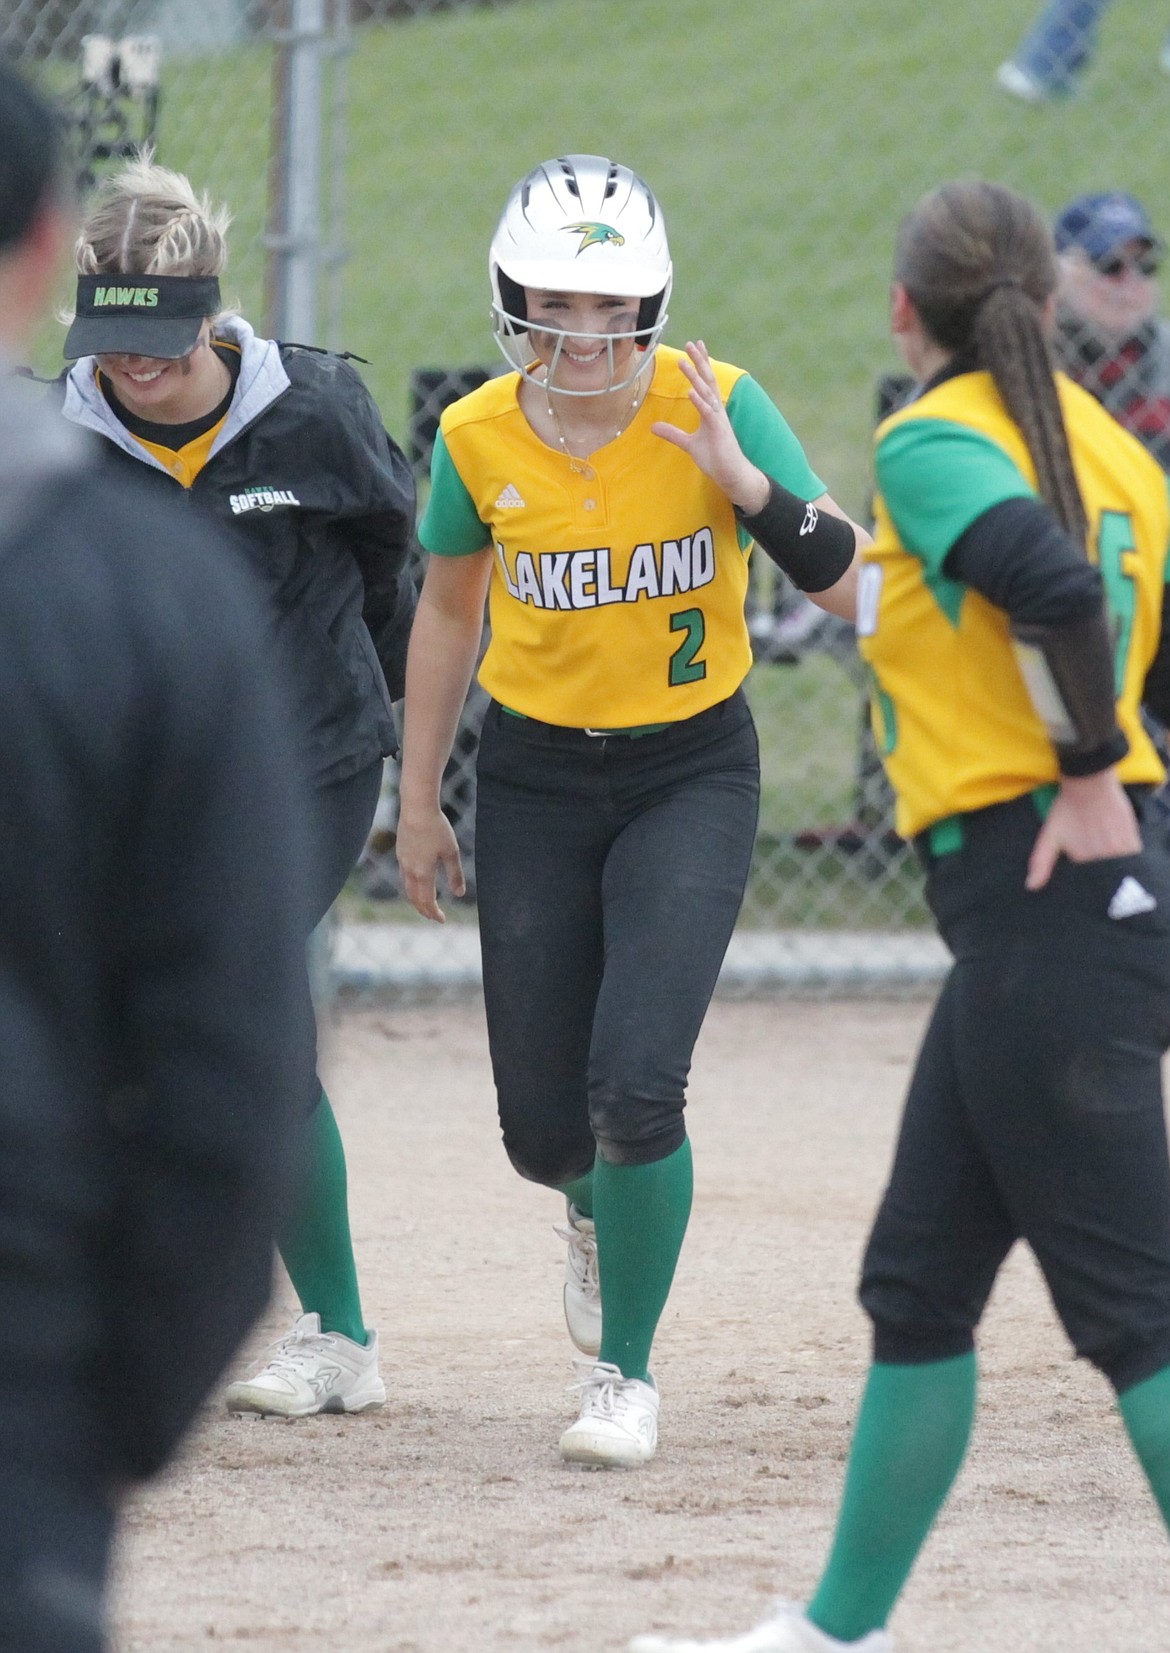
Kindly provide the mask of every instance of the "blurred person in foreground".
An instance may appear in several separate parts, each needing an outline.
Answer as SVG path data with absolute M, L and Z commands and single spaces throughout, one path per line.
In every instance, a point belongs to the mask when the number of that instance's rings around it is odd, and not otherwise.
M 1166 471 L 1170 471 L 1170 323 L 1158 317 L 1159 289 L 1157 278 L 1165 247 L 1142 203 L 1130 194 L 1116 191 L 1081 195 L 1068 203 L 1055 219 L 1054 236 L 1060 264 L 1057 320 L 1053 343 L 1057 364 L 1101 402 L 1115 418 L 1138 437 Z
M 73 228 L 54 114 L 8 67 L 0 64 L 0 862 L 0 1314 L 6 1350 L 0 1385 L 0 1650 L 24 1653 L 101 1653 L 105 1580 L 117 1508 L 128 1490 L 165 1463 L 213 1381 L 268 1297 L 272 1241 L 295 1143 L 297 1053 L 311 1038 L 301 986 L 306 855 L 290 737 L 263 662 L 265 643 L 256 600 L 212 531 L 127 482 L 105 480 L 86 440 L 36 400 L 10 365 L 44 315 Z

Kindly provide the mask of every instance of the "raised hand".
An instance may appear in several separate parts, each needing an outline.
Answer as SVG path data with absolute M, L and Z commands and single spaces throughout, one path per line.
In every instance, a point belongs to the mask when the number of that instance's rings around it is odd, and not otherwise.
M 713 372 L 705 343 L 700 340 L 687 342 L 680 366 L 691 384 L 690 400 L 700 415 L 697 430 L 687 431 L 666 421 L 657 421 L 651 427 L 654 434 L 682 449 L 741 509 L 750 514 L 762 509 L 768 497 L 768 479 L 744 454 L 733 429 Z

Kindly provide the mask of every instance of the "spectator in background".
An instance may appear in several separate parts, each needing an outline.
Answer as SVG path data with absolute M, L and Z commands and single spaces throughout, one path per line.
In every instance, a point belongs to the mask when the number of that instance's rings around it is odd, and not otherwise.
M 310 881 L 292 741 L 264 660 L 265 630 L 258 601 L 212 528 L 129 479 L 108 479 L 87 440 L 60 420 L 8 365 L 44 318 L 72 227 L 53 113 L 10 69 L 0 64 L 0 857 L 0 1317 L 6 1344 L 0 1387 L 0 1653 L 99 1653 L 104 1645 L 104 1586 L 112 1532 L 122 1491 L 161 1466 L 269 1293 L 272 1243 L 303 1107 L 296 1087 L 297 1053 L 305 1047 L 302 889 Z
M 1112 0 L 1048 0 L 1011 58 L 998 68 L 996 80 L 1002 90 L 1026 102 L 1040 104 L 1073 95 L 1096 52 L 1100 21 Z M 1163 70 L 1170 73 L 1170 34 L 1162 45 L 1159 61 Z
M 1138 436 L 1166 471 L 1170 471 L 1170 324 L 1157 316 L 1159 297 L 1157 275 L 1164 247 L 1143 205 L 1129 193 L 1111 192 L 1081 195 L 1064 207 L 1054 223 L 1054 237 L 1060 260 L 1057 330 L 1053 343 L 1058 365 L 1094 395 L 1128 429 Z

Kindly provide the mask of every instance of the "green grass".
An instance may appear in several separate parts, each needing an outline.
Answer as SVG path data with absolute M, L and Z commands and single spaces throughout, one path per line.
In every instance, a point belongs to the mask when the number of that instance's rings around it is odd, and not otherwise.
M 488 320 L 487 243 L 510 185 L 537 160 L 572 150 L 605 152 L 632 164 L 650 180 L 665 209 L 676 268 L 668 343 L 702 335 L 716 355 L 748 367 L 779 403 L 833 493 L 856 514 L 866 512 L 875 377 L 898 366 L 886 336 L 886 302 L 896 221 L 924 190 L 949 176 L 984 175 L 1023 189 L 1051 211 L 1082 189 L 1124 187 L 1145 198 L 1164 232 L 1170 229 L 1170 159 L 1163 139 L 1170 108 L 1170 81 L 1156 66 L 1166 16 L 1133 0 L 1110 8 L 1100 58 L 1080 98 L 1043 110 L 1013 103 L 994 88 L 993 74 L 1033 12 L 1017 0 L 931 6 L 914 0 L 521 0 L 356 30 L 349 68 L 349 134 L 345 167 L 347 247 L 339 343 L 371 359 L 365 374 L 392 432 L 405 436 L 411 370 L 496 361 Z M 858 715 L 856 689 L 832 661 L 814 656 L 798 667 L 757 670 L 750 685 L 760 727 L 764 776 L 760 856 L 750 910 L 776 922 L 878 923 L 921 914 L 916 875 L 906 871 L 884 884 L 854 860 L 802 855 L 789 847 L 793 831 L 849 817 Z M 167 64 L 159 156 L 229 203 L 236 215 L 228 294 L 255 320 L 262 315 L 263 226 L 269 135 L 270 53 L 257 48 Z M 50 329 L 37 356 L 43 369 L 59 362 L 60 332 Z
M 263 311 L 265 250 L 263 240 L 268 180 L 271 68 L 271 50 L 258 44 L 237 48 L 230 56 L 179 58 L 164 62 L 157 141 L 157 159 L 168 167 L 187 173 L 197 189 L 228 205 L 233 214 L 230 265 L 222 284 L 225 303 L 258 322 Z M 39 373 L 55 376 L 61 369 L 62 325 L 55 318 L 41 330 L 29 360 Z M 77 84 L 73 65 L 50 60 L 38 67 L 38 79 L 44 90 L 64 101 L 67 109 Z M 59 308 L 72 307 L 75 278 L 66 272 L 59 288 Z M 137 142 L 143 132 L 136 113 L 131 115 L 130 134 Z M 112 169 L 109 162 L 101 168 L 103 175 Z
M 1007 100 L 992 79 L 1031 14 L 1015 0 L 927 8 L 920 0 L 737 0 L 723 8 L 693 0 L 533 0 L 492 11 L 453 12 L 361 32 L 351 72 L 350 263 L 346 278 L 344 341 L 372 359 L 367 373 L 393 430 L 402 433 L 412 367 L 457 366 L 496 359 L 488 325 L 487 244 L 509 186 L 538 159 L 576 149 L 612 154 L 643 171 L 662 201 L 676 270 L 668 343 L 702 335 L 716 354 L 749 368 L 776 399 L 834 494 L 857 514 L 867 511 L 875 379 L 900 366 L 887 339 L 886 309 L 895 225 L 922 192 L 949 176 L 990 176 L 1031 194 L 1049 213 L 1086 188 L 1127 187 L 1170 223 L 1163 128 L 1170 109 L 1170 83 L 1156 65 L 1164 18 L 1134 4 L 1114 6 L 1106 22 L 1101 56 L 1079 99 L 1040 110 Z M 833 662 L 815 655 L 796 668 L 757 669 L 750 684 L 763 748 L 761 843 L 745 916 L 747 922 L 872 925 L 925 921 L 918 873 L 909 860 L 885 879 L 862 859 L 793 851 L 792 832 L 850 818 L 858 718 L 857 690 Z
M 746 684 L 760 736 L 761 774 L 761 831 L 779 835 L 849 819 L 854 812 L 853 779 L 860 714 L 859 693 L 837 663 L 823 654 L 807 654 L 798 665 L 767 665 L 754 668 Z
M 1165 17 L 1132 1 L 1110 9 L 1098 66 L 1078 100 L 1037 111 L 999 94 L 991 78 L 1031 12 L 1014 0 L 931 7 L 914 0 L 621 0 L 523 0 L 512 5 L 447 12 L 356 30 L 351 60 L 341 343 L 371 359 L 366 374 L 393 432 L 404 435 L 410 370 L 496 360 L 488 325 L 487 244 L 510 184 L 540 158 L 574 149 L 612 153 L 644 172 L 666 211 L 676 269 L 668 342 L 702 334 L 716 354 L 748 367 L 777 399 L 830 488 L 854 511 L 865 508 L 874 377 L 896 365 L 886 337 L 885 313 L 892 240 L 897 219 L 922 191 L 947 176 L 983 174 L 1022 188 L 1051 210 L 1081 188 L 1119 186 L 1146 196 L 1157 216 L 1170 196 L 1163 132 L 1170 109 L 1170 83 L 1155 61 Z M 258 45 L 218 57 L 174 59 L 166 64 L 159 157 L 227 201 L 236 215 L 228 293 L 256 320 L 262 315 L 263 225 L 269 139 L 270 52 Z M 55 360 L 56 338 L 48 335 L 39 363 Z
M 510 183 L 540 158 L 574 149 L 610 153 L 642 170 L 664 203 L 676 269 L 669 343 L 700 333 L 718 355 L 749 367 L 778 401 L 834 492 L 857 511 L 865 506 L 873 379 L 896 364 L 886 339 L 886 296 L 895 223 L 922 191 L 948 176 L 982 174 L 1021 188 L 1052 210 L 1081 188 L 1133 188 L 1158 213 L 1168 198 L 1164 128 L 1170 109 L 1170 84 L 1155 62 L 1165 19 L 1154 9 L 1119 3 L 1107 18 L 1102 54 L 1091 81 L 1077 101 L 1040 111 L 1013 103 L 993 87 L 994 68 L 1010 50 L 1031 9 L 1013 0 L 929 7 L 920 0 L 689 0 L 531 0 L 497 9 L 447 13 L 361 30 L 351 67 L 350 200 L 344 339 L 372 361 L 368 374 L 393 429 L 402 432 L 410 368 L 492 361 L 485 251 Z

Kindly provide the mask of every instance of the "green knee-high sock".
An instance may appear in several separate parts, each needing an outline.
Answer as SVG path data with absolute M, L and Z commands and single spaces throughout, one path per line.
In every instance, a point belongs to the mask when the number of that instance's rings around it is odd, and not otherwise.
M 1152 1489 L 1166 1525 L 1170 1529 L 1170 1366 L 1122 1393 L 1118 1398 L 1118 1406 L 1132 1444 Z
M 593 1183 L 594 1173 L 592 1169 L 582 1176 L 568 1183 L 557 1186 L 559 1192 L 563 1194 L 581 1215 L 588 1218 L 593 1218 Z
M 305 1313 L 318 1312 L 323 1331 L 340 1333 L 364 1346 L 367 1336 L 363 1321 L 348 1219 L 346 1162 L 342 1142 L 328 1097 L 324 1092 L 308 1123 L 301 1188 L 278 1236 L 278 1249 Z
M 876 1364 L 871 1367 L 851 1447 L 842 1503 L 831 1555 L 807 1615 L 826 1634 L 851 1642 L 884 1625 L 960 1467 L 969 1439 L 975 1406 L 976 1364 L 974 1353 L 921 1365 Z
M 652 1164 L 616 1167 L 598 1158 L 594 1174 L 594 1217 L 597 1235 L 599 1276 L 603 1305 L 603 1333 L 599 1359 L 617 1366 L 625 1377 L 645 1380 L 652 1341 L 670 1289 L 691 1209 L 693 1179 L 690 1143 L 686 1140 L 672 1155 Z

